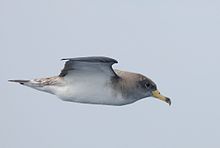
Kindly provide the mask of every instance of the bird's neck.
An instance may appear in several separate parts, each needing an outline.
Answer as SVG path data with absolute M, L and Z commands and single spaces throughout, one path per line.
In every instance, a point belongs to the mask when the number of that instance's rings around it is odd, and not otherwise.
M 132 99 L 137 100 L 141 98 L 141 96 L 138 92 L 137 87 L 138 83 L 137 85 L 137 74 L 135 73 L 118 70 L 115 70 L 116 74 L 120 77 L 114 81 L 118 81 L 116 83 L 114 82 L 112 83 L 116 86 L 113 87 L 115 88 L 121 92 L 123 97 L 127 99 Z

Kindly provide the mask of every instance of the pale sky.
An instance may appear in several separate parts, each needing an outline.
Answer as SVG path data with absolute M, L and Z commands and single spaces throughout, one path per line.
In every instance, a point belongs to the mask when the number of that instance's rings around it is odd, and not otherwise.
M 0 148 L 7 148 L 111 148 L 172 148 L 176 147 L 180 148 L 193 147 L 205 148 L 210 147 L 220 147 L 220 107 L 219 80 L 220 72 L 219 66 L 220 60 L 220 0 L 186 0 L 182 1 L 166 0 L 147 1 L 143 0 L 113 0 L 109 1 L 97 0 L 92 1 L 86 0 L 75 1 L 71 0 L 38 0 L 34 1 L 26 0 L 0 0 L 0 49 L 1 53 L 0 104 Z M 90 105 L 63 102 L 54 96 L 25 87 L 7 82 L 8 79 L 27 79 L 58 75 L 64 64 L 60 59 L 65 58 L 91 55 L 112 57 L 120 61 L 113 68 L 142 73 L 156 82 L 161 93 L 171 98 L 173 106 L 169 107 L 167 104 L 153 98 L 146 98 L 133 104 L 119 107 L 112 106 Z

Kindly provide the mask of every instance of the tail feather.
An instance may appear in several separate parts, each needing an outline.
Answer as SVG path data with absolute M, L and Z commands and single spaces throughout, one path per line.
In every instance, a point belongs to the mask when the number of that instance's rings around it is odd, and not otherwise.
M 61 84 L 62 81 L 60 81 L 60 77 L 52 77 L 48 78 L 35 79 L 29 80 L 7 80 L 10 82 L 20 83 L 22 85 L 33 88 L 34 89 L 38 89 L 36 90 L 47 92 L 53 94 L 55 93 L 56 89 L 54 89 L 55 87 L 53 86 L 56 86 L 56 84 Z M 50 87 L 51 85 L 52 87 Z
M 7 80 L 10 82 L 21 83 L 19 84 L 27 86 L 32 87 L 41 87 L 53 85 L 56 85 L 59 81 L 60 80 L 59 77 L 50 77 L 48 78 L 33 79 L 31 80 Z
M 13 82 L 20 83 L 22 85 L 23 85 L 30 82 L 30 80 L 8 80 L 9 82 Z

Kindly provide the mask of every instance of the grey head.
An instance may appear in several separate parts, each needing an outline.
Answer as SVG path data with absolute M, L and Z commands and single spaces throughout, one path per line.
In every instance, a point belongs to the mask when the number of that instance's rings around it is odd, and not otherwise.
M 119 78 L 114 81 L 113 80 L 113 85 L 116 90 L 121 92 L 124 97 L 134 101 L 132 102 L 134 102 L 143 98 L 149 97 L 153 97 L 163 101 L 171 105 L 171 101 L 169 98 L 162 95 L 160 93 L 157 88 L 157 86 L 152 80 L 145 76 L 141 74 L 131 72 L 123 71 L 116 69 L 114 69 L 115 73 L 117 74 Z
M 169 98 L 162 95 L 160 93 L 157 88 L 156 84 L 150 79 L 142 75 L 140 75 L 140 78 L 138 82 L 137 82 L 139 93 L 142 93 L 143 97 L 151 97 L 151 96 L 161 100 L 169 104 L 170 106 L 171 104 L 171 100 Z

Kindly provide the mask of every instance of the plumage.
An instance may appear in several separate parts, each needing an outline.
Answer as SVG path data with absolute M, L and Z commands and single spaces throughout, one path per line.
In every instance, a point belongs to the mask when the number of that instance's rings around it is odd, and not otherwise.
M 65 64 L 64 68 L 61 72 L 59 76 L 63 77 L 67 75 L 69 72 L 74 74 L 79 72 L 82 74 L 102 74 L 108 76 L 117 77 L 117 76 L 112 68 L 112 65 L 115 63 L 117 63 L 117 61 L 113 59 L 105 57 L 82 57 L 80 58 L 73 58 L 61 59 L 63 60 L 67 60 L 67 62 Z
M 122 105 L 129 104 L 146 97 L 153 96 L 170 104 L 170 99 L 161 95 L 157 89 L 156 84 L 151 80 L 145 76 L 141 74 L 129 72 L 118 70 L 113 70 L 112 65 L 118 62 L 114 59 L 106 57 L 81 57 L 79 58 L 67 58 L 61 60 L 66 60 L 65 65 L 59 76 L 38 79 L 28 80 L 8 80 L 12 82 L 16 82 L 21 84 L 38 90 L 47 92 L 55 95 L 61 99 L 61 100 L 74 102 L 94 104 L 115 105 Z

